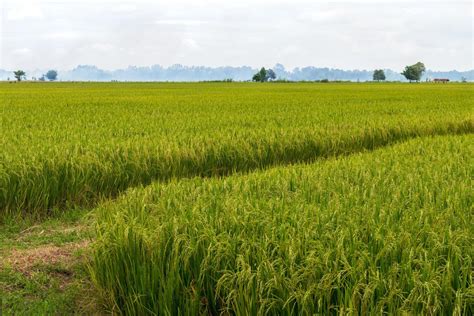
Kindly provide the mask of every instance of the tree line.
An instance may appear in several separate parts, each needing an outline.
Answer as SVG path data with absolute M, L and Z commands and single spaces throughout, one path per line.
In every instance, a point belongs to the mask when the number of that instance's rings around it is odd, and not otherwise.
M 405 68 L 401 74 L 408 80 L 411 82 L 416 80 L 416 82 L 420 81 L 422 75 L 426 70 L 425 65 L 421 62 L 417 62 L 416 64 L 407 66 Z M 253 75 L 252 81 L 257 82 L 263 82 L 272 81 L 277 78 L 275 71 L 271 69 L 267 69 L 263 66 L 258 72 Z M 33 80 L 46 81 L 46 80 L 53 81 L 57 80 L 58 74 L 57 70 L 50 70 L 45 74 L 44 74 L 39 78 L 32 78 Z M 387 78 L 383 69 L 375 69 L 372 77 L 374 81 L 383 81 Z M 26 80 L 26 73 L 22 70 L 18 70 L 13 72 L 15 79 L 18 81 Z
M 50 81 L 54 81 L 57 79 L 58 73 L 56 70 L 50 70 L 45 74 L 44 74 L 39 78 L 32 77 L 33 80 L 46 81 L 46 79 Z M 14 76 L 14 78 L 18 81 L 26 80 L 26 75 L 25 71 L 21 70 L 17 70 L 13 72 Z
M 404 70 L 401 74 L 408 80 L 411 82 L 414 81 L 419 82 L 423 73 L 426 71 L 425 65 L 421 62 L 417 62 L 416 64 L 406 66 Z M 271 69 L 266 70 L 263 66 L 258 72 L 253 75 L 252 81 L 257 82 L 265 82 L 275 80 L 276 78 L 275 72 Z M 373 73 L 373 81 L 384 81 L 386 78 L 385 73 L 383 69 L 376 69 Z

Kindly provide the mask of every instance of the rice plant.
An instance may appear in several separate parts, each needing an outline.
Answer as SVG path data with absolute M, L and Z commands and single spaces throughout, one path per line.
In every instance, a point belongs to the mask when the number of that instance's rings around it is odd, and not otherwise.
M 155 180 L 165 181 L 182 177 L 226 175 L 276 165 L 313 161 L 318 158 L 369 150 L 419 136 L 472 133 L 474 129 L 472 110 L 473 90 L 467 85 L 448 86 L 387 84 L 383 86 L 363 84 L 303 84 L 281 85 L 222 84 L 90 83 L 60 83 L 44 85 L 26 83 L 19 85 L 1 84 L 2 136 L 2 150 L 0 154 L 0 217 L 26 215 L 42 218 L 54 209 L 65 210 L 72 207 L 94 205 L 102 198 L 114 197 L 129 187 L 148 184 Z
M 472 198 L 473 153 L 474 135 L 444 136 L 421 138 L 371 152 L 333 158 L 315 163 L 277 167 L 263 171 L 220 178 L 173 179 L 168 183 L 157 182 L 145 188 L 131 189 L 115 202 L 106 203 L 97 208 L 97 238 L 94 255 L 90 268 L 92 278 L 114 312 L 135 315 L 185 315 L 208 314 L 255 315 L 272 314 L 284 315 L 333 314 L 413 314 L 468 315 L 474 313 L 473 278 L 474 234 Z

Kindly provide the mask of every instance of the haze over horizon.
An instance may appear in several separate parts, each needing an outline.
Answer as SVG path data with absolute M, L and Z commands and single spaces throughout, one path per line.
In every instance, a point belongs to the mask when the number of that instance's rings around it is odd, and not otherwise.
M 213 66 L 198 64 L 183 64 L 177 63 L 169 65 L 163 65 L 155 62 L 154 64 L 140 65 L 131 64 L 120 68 L 104 68 L 98 65 L 92 64 L 78 64 L 68 68 L 46 67 L 40 67 L 28 68 L 22 67 L 4 68 L 0 66 L 0 70 L 5 71 L 13 71 L 21 68 L 29 72 L 34 72 L 35 74 L 39 72 L 45 72 L 52 69 L 62 72 L 69 72 L 78 70 L 84 68 L 96 68 L 101 71 L 110 72 L 125 71 L 136 68 L 137 69 L 153 68 L 158 67 L 165 69 L 172 69 L 177 67 L 190 68 L 206 68 L 210 69 L 231 68 L 250 68 L 254 70 L 257 70 L 264 66 L 267 69 L 274 69 L 276 65 L 283 66 L 287 72 L 292 72 L 307 68 L 325 69 L 350 72 L 351 71 L 367 71 L 371 72 L 375 69 L 381 69 L 391 71 L 398 73 L 401 71 L 404 66 L 399 69 L 386 68 L 382 67 L 367 68 L 350 68 L 328 67 L 325 65 L 306 65 L 296 66 L 292 68 L 286 67 L 281 63 L 277 63 L 273 65 L 256 65 L 252 66 L 248 64 L 236 65 L 217 65 Z M 453 68 L 451 69 L 435 69 L 428 67 L 427 71 L 445 73 L 449 72 L 459 72 L 461 73 L 474 71 L 474 67 L 462 70 Z
M 0 69 L 50 69 L 67 70 L 83 64 L 93 65 L 106 70 L 123 69 L 129 66 L 172 65 L 236 66 L 267 67 L 280 63 L 291 69 L 297 67 L 312 66 L 345 69 L 368 69 L 381 68 L 398 70 L 409 64 L 422 60 L 432 70 L 473 70 L 473 6 L 471 1 L 460 0 L 448 1 L 435 0 L 405 1 L 381 0 L 349 0 L 320 3 L 304 0 L 289 1 L 245 0 L 235 3 L 225 3 L 215 0 L 198 1 L 184 0 L 173 1 L 85 0 L 4 0 L 0 6 L 2 10 L 0 28 L 1 36 Z

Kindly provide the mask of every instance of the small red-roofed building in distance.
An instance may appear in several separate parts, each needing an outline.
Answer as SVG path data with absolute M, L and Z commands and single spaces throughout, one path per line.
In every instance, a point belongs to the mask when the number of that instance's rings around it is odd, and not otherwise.
M 446 83 L 450 81 L 449 79 L 443 78 L 436 78 L 432 80 L 436 83 Z

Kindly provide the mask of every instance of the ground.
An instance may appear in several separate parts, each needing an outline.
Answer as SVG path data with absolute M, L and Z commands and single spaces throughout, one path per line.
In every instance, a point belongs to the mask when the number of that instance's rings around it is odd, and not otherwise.
M 74 314 L 95 315 L 104 313 L 88 277 L 87 266 L 89 247 L 93 232 L 89 214 L 85 211 L 75 211 L 38 223 L 28 223 L 28 221 L 19 223 L 8 223 L 0 228 L 0 278 L 1 312 L 6 315 L 13 314 L 17 315 L 28 314 Z

